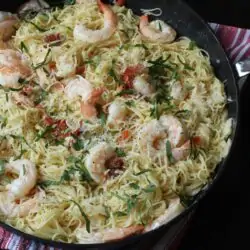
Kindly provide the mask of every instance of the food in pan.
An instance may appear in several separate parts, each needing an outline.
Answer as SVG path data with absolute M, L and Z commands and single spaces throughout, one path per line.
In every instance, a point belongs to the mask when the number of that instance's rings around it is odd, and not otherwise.
M 0 53 L 0 134 L 1 138 L 0 165 L 0 220 L 28 234 L 57 241 L 80 243 L 97 243 L 121 239 L 130 235 L 151 231 L 168 222 L 184 210 L 188 199 L 195 196 L 211 179 L 217 165 L 227 154 L 230 146 L 231 120 L 227 117 L 226 98 L 223 83 L 215 76 L 208 54 L 187 37 L 177 37 L 176 31 L 160 19 L 152 21 L 152 11 L 148 10 L 140 18 L 118 1 L 116 5 L 108 5 L 96 0 L 84 0 L 77 3 L 69 2 L 60 8 L 49 9 L 47 5 L 38 12 L 30 11 L 29 5 L 23 6 L 19 16 L 1 12 L 0 17 L 1 48 Z

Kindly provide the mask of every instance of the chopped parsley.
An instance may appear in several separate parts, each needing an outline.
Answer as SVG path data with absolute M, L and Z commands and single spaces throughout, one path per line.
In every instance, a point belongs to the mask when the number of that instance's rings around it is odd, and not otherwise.
M 34 27 L 39 31 L 41 32 L 45 32 L 49 30 L 43 28 L 31 21 L 26 19 L 24 19 L 24 21 L 30 24 Z
M 171 164 L 172 164 L 176 161 L 175 160 L 172 154 L 171 144 L 169 140 L 167 140 L 166 145 L 166 152 L 168 160 L 170 163 Z
M 116 150 L 115 151 L 118 157 L 125 157 L 126 155 L 126 153 L 120 148 L 116 148 Z
M 115 96 L 131 95 L 136 94 L 136 91 L 133 89 L 125 89 L 121 91 Z
M 44 60 L 36 65 L 33 65 L 33 69 L 35 70 L 42 67 L 48 63 L 48 58 L 51 53 L 51 49 L 49 48 L 45 56 Z
M 7 163 L 3 160 L 0 160 L 0 176 L 4 174 L 5 172 L 5 163 Z
M 26 52 L 28 55 L 29 51 L 27 47 L 23 41 L 20 43 L 20 48 L 22 52 Z
M 150 193 L 155 192 L 156 188 L 157 187 L 153 184 L 149 184 L 147 187 L 143 188 L 143 191 L 147 193 Z
M 133 175 L 138 176 L 148 172 L 152 172 L 151 171 L 150 169 L 145 169 L 137 173 L 133 173 Z
M 129 186 L 134 189 L 139 190 L 140 188 L 140 186 L 136 183 L 130 183 Z
M 76 136 L 74 137 L 75 141 L 72 146 L 73 146 L 73 147 L 76 151 L 80 151 L 80 150 L 84 149 L 85 145 L 85 141 L 84 140 L 79 138 L 79 137 Z
M 77 206 L 80 211 L 80 212 L 84 219 L 86 224 L 86 229 L 89 234 L 90 232 L 90 221 L 88 217 L 85 213 L 81 207 L 76 201 L 72 200 L 70 201 L 72 202 Z
M 197 46 L 196 42 L 195 41 L 191 41 L 189 44 L 188 50 L 189 49 L 190 50 L 194 50 Z

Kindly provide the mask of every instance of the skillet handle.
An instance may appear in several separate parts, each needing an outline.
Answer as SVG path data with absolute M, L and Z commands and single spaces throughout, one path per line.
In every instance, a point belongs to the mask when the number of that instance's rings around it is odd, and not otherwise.
M 240 91 L 241 91 L 247 79 L 249 74 L 250 74 L 250 58 L 247 58 L 247 59 L 240 61 L 235 64 L 235 68 L 237 73 L 239 77 L 238 81 L 237 83 Z

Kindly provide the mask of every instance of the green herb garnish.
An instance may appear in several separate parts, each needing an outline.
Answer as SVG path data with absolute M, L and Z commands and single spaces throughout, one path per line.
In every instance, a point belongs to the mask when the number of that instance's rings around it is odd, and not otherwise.
M 136 105 L 134 101 L 132 100 L 128 100 L 130 101 L 126 101 L 125 104 L 129 107 L 136 107 Z
M 72 202 L 79 208 L 80 212 L 84 219 L 86 224 L 86 229 L 89 234 L 90 232 L 90 221 L 88 217 L 84 212 L 81 207 L 76 201 L 72 200 L 70 201 Z
M 183 66 L 184 64 L 184 69 L 188 70 L 192 70 L 193 72 L 194 68 L 193 68 L 186 63 L 182 61 L 179 55 L 177 55 L 177 57 L 179 61 Z
M 127 213 L 119 211 L 113 213 L 115 216 L 120 217 L 127 216 Z
M 120 45 L 120 50 L 124 49 L 137 48 L 142 48 L 146 50 L 148 50 L 147 46 L 143 44 L 134 44 L 136 45 L 130 44 L 126 44 L 121 46 Z
M 191 41 L 189 44 L 188 50 L 189 49 L 190 50 L 194 50 L 195 47 L 196 49 L 197 45 L 195 41 Z
M 189 110 L 183 109 L 185 110 L 180 110 L 175 113 L 175 117 L 176 116 L 180 118 L 184 117 L 184 118 L 188 117 L 187 118 L 191 115 L 191 111 Z
M 123 85 L 123 81 L 122 83 L 121 79 L 119 79 L 116 73 L 113 68 L 111 68 L 108 73 L 108 75 L 114 79 L 115 81 L 121 85 Z
M 84 149 L 85 145 L 85 144 L 84 140 L 79 138 L 80 137 L 74 137 L 75 141 L 72 146 L 73 146 L 73 147 L 76 151 L 80 151 L 80 150 Z
M 126 153 L 120 148 L 116 148 L 116 150 L 115 151 L 118 157 L 125 157 L 126 155 Z
M 34 26 L 37 30 L 41 32 L 45 32 L 49 30 L 42 28 L 38 25 L 33 22 L 26 19 L 24 19 L 24 21 Z
M 37 64 L 38 65 L 33 65 L 33 69 L 35 70 L 47 64 L 48 63 L 47 60 L 51 52 L 51 49 L 49 48 L 43 61 L 42 62 Z
M 169 140 L 167 140 L 166 145 L 166 151 L 167 157 L 171 165 L 172 164 L 176 161 L 175 160 L 172 154 L 171 144 Z
M 155 100 L 153 104 L 153 107 L 151 109 L 150 116 L 151 116 L 156 119 L 158 120 L 160 116 L 159 111 L 158 104 L 156 100 Z
M 35 140 L 35 142 L 36 142 L 43 138 L 47 135 L 47 133 L 51 132 L 54 128 L 53 126 L 47 126 L 43 131 L 39 132 Z
M 146 188 L 143 188 L 143 191 L 147 193 L 151 193 L 155 191 L 156 190 L 156 186 L 153 184 L 148 185 Z
M 29 51 L 27 47 L 23 41 L 20 43 L 20 48 L 22 52 L 26 52 L 28 55 Z
M 138 176 L 148 172 L 152 172 L 151 171 L 150 169 L 145 169 L 137 173 L 133 173 L 133 175 Z
M 158 27 L 161 32 L 162 32 L 162 26 L 160 22 L 158 22 Z
M 136 91 L 132 89 L 125 89 L 121 91 L 115 96 L 131 95 L 136 94 Z
M 130 183 L 129 186 L 134 189 L 139 190 L 140 188 L 138 184 L 136 183 Z
M 4 174 L 5 172 L 5 163 L 7 163 L 3 160 L 0 160 L 0 176 Z

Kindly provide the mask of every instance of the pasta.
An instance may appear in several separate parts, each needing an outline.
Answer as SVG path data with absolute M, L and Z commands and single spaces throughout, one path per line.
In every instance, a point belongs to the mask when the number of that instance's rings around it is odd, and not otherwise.
M 230 146 L 231 120 L 227 118 L 226 97 L 223 84 L 214 74 L 208 54 L 187 37 L 179 37 L 176 41 L 164 43 L 147 39 L 141 34 L 140 19 L 124 6 L 101 6 L 103 14 L 94 0 L 84 0 L 75 4 L 40 12 L 35 17 L 18 20 L 18 28 L 13 38 L 8 42 L 8 46 L 21 54 L 25 63 L 32 71 L 28 76 L 19 78 L 17 86 L 11 87 L 1 84 L 0 95 L 0 136 L 1 140 L 0 163 L 0 220 L 20 230 L 42 238 L 74 243 L 94 243 L 120 239 L 129 235 L 151 230 L 170 220 L 185 209 L 184 199 L 196 195 L 211 179 L 216 166 L 227 154 Z M 37 175 L 36 185 L 23 196 L 12 200 L 13 210 L 5 212 L 6 201 L 3 197 L 9 184 L 18 177 L 16 172 L 9 173 L 7 165 L 24 159 L 31 161 L 36 167 Z M 163 32 L 164 21 L 153 21 L 150 27 Z M 14 213 L 16 207 L 31 201 L 28 211 Z M 27 175 L 27 168 L 24 164 L 20 171 L 19 177 Z

